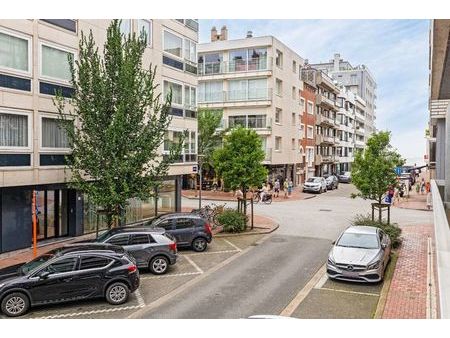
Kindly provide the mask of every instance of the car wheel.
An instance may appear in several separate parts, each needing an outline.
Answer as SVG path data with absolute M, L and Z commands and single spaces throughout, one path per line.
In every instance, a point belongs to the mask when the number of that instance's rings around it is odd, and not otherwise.
M 168 259 L 166 257 L 162 256 L 157 256 L 153 258 L 152 258 L 149 265 L 149 269 L 153 274 L 160 275 L 166 273 L 168 269 L 169 263 Z
M 206 250 L 207 246 L 207 242 L 204 238 L 200 237 L 199 237 L 195 239 L 194 239 L 192 243 L 192 249 L 197 252 L 202 252 Z
M 129 289 L 126 284 L 125 284 L 121 282 L 115 282 L 110 285 L 107 289 L 105 295 L 107 302 L 113 305 L 119 305 L 125 303 L 128 299 L 130 293 Z
M 13 293 L 6 296 L 3 300 L 1 304 L 1 309 L 4 314 L 10 317 L 17 317 L 23 315 L 29 310 L 30 304 L 28 297 L 24 293 L 16 292 L 18 293 Z

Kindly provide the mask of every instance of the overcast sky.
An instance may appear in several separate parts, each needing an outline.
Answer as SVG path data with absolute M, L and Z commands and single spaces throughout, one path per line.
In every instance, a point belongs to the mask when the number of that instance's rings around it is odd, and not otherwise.
M 302 57 L 308 59 L 310 63 L 327 62 L 333 58 L 334 53 L 339 53 L 354 66 L 361 64 L 368 66 L 377 83 L 377 118 L 376 125 L 378 129 L 392 131 L 392 143 L 409 162 L 420 162 L 425 152 L 425 144 L 424 131 L 427 127 L 428 115 L 427 103 L 428 97 L 428 40 L 429 20 L 255 20 L 200 20 L 200 42 L 209 42 L 211 26 L 216 26 L 219 31 L 223 25 L 227 25 L 230 39 L 244 38 L 248 30 L 253 31 L 253 36 L 273 35 L 295 51 Z

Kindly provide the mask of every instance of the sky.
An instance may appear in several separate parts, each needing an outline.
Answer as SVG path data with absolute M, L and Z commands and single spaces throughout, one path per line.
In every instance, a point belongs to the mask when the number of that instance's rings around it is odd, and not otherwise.
M 377 82 L 377 93 L 376 127 L 380 130 L 389 130 L 392 134 L 391 143 L 409 163 L 422 163 L 425 152 L 425 131 L 428 121 L 428 78 L 429 20 L 260 20 L 200 20 L 200 43 L 210 41 L 210 30 L 213 25 L 219 30 L 225 24 L 228 29 L 229 39 L 244 38 L 250 29 L 254 36 L 273 35 L 311 63 L 329 62 L 335 53 L 339 53 L 344 60 L 348 60 L 354 66 L 365 63 Z

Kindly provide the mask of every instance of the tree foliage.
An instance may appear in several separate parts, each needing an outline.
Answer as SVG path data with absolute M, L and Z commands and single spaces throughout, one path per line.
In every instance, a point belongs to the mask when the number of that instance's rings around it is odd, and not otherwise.
M 262 148 L 262 140 L 254 130 L 238 127 L 229 134 L 224 137 L 224 141 L 223 148 L 218 149 L 214 152 L 213 159 L 214 167 L 218 174 L 222 176 L 225 182 L 233 189 L 241 188 L 245 201 L 247 190 L 251 187 L 258 186 L 265 181 L 268 173 L 266 168 L 261 164 L 265 157 L 265 153 Z
M 360 197 L 367 199 L 374 200 L 381 204 L 384 195 L 390 186 L 396 187 L 397 183 L 397 179 L 395 171 L 395 167 L 405 163 L 400 154 L 390 145 L 390 132 L 382 131 L 372 135 L 368 140 L 365 149 L 357 152 L 352 166 L 351 176 L 353 183 L 360 192 L 351 196 L 354 197 Z
M 76 61 L 71 63 L 71 82 L 74 92 L 70 99 L 64 99 L 58 94 L 55 101 L 62 122 L 72 119 L 76 120 L 76 128 L 67 123 L 60 123 L 67 133 L 72 150 L 71 156 L 67 158 L 71 174 L 70 186 L 88 194 L 91 200 L 106 211 L 109 227 L 116 220 L 123 216 L 127 200 L 134 197 L 145 199 L 151 197 L 155 187 L 160 184 L 174 158 L 180 152 L 181 144 L 172 147 L 170 156 L 162 158 L 159 150 L 170 122 L 171 93 L 163 100 L 157 92 L 158 85 L 155 81 L 156 67 L 143 68 L 142 60 L 146 45 L 146 37 L 144 33 L 125 36 L 120 32 L 120 21 L 114 19 L 107 30 L 107 39 L 103 49 L 103 54 L 100 54 L 93 37 L 92 30 L 87 37 L 82 31 L 79 46 L 79 55 Z
M 220 125 L 223 115 L 222 111 L 204 109 L 200 109 L 198 113 L 198 130 L 199 134 L 198 141 L 198 153 L 203 155 L 203 167 L 207 169 L 213 166 L 213 159 L 212 159 L 214 151 L 221 145 L 225 130 L 217 131 Z

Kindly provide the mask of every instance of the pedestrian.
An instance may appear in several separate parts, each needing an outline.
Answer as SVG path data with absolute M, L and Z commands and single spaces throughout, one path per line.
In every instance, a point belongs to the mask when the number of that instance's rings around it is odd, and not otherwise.
M 279 179 L 277 179 L 274 184 L 274 194 L 275 196 L 273 197 L 277 197 L 279 196 L 280 188 L 280 183 Z
M 427 181 L 425 185 L 425 189 L 427 194 L 431 191 L 431 186 L 429 181 Z
M 216 177 L 214 177 L 212 185 L 212 188 L 213 192 L 217 192 L 218 185 L 218 181 Z
M 261 198 L 261 202 L 264 202 L 265 198 L 268 193 L 269 190 L 268 185 L 264 184 L 263 184 L 260 197 Z
M 422 195 L 425 191 L 425 181 L 423 177 L 422 177 L 420 189 Z
M 284 194 L 284 198 L 288 198 L 288 189 L 289 185 L 287 180 L 284 180 L 283 187 Z
M 417 182 L 415 186 L 416 189 L 416 193 L 419 194 L 420 190 L 420 182 Z
M 427 199 L 426 201 L 427 205 L 427 209 L 430 210 L 431 210 L 432 206 L 432 200 L 431 187 L 430 185 L 430 189 L 427 193 Z
M 288 196 L 290 197 L 292 193 L 293 185 L 293 184 L 292 180 L 289 180 L 288 185 Z

